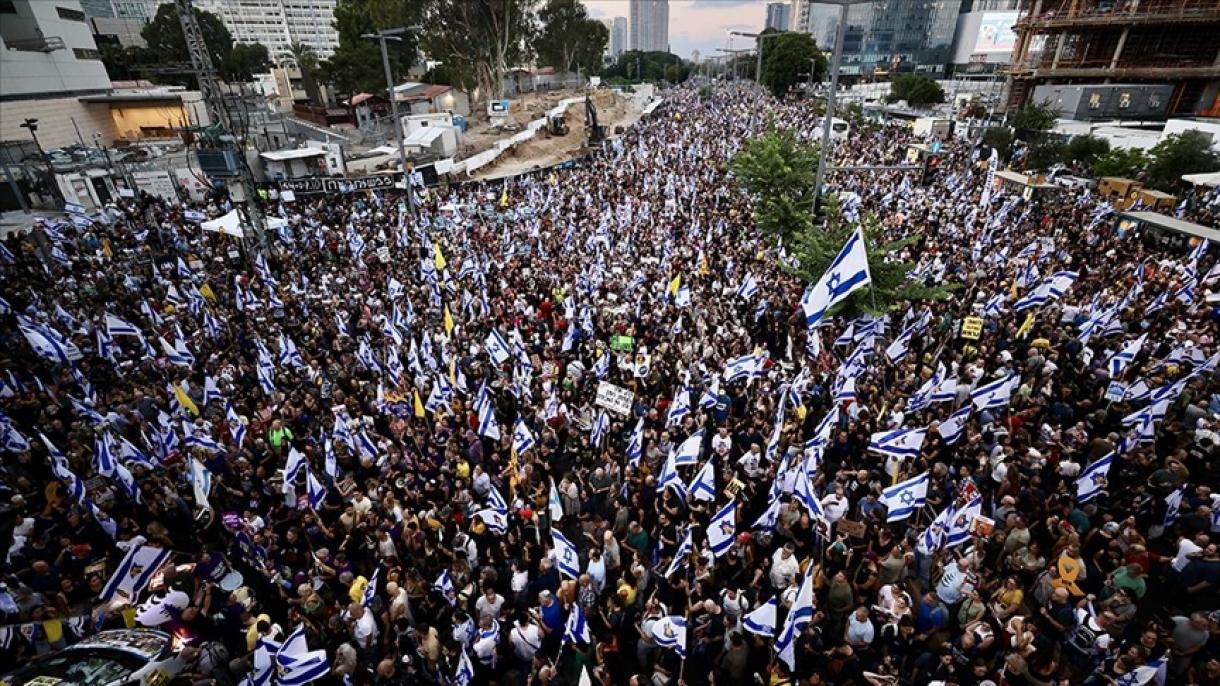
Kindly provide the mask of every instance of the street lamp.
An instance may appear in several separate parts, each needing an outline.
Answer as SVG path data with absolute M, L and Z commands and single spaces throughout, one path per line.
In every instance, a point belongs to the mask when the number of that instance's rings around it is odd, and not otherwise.
M 407 162 L 394 88 L 387 47 L 387 41 L 402 42 L 402 34 L 421 30 L 421 26 L 410 26 L 383 30 L 375 33 L 361 34 L 362 38 L 375 40 L 379 41 L 393 121 L 392 131 L 397 141 L 403 173 L 404 190 L 407 197 L 408 207 L 413 220 L 417 213 L 415 205 L 413 191 L 407 167 Z
M 761 79 L 761 61 L 764 41 L 767 39 L 794 32 L 790 31 L 779 31 L 768 33 L 751 33 L 736 31 L 730 31 L 730 34 L 744 37 L 755 38 L 758 43 L 755 80 L 758 84 Z
M 831 82 L 827 91 L 826 104 L 823 120 L 823 127 L 821 148 L 815 182 L 815 203 L 820 203 L 821 193 L 825 178 L 827 163 L 830 154 L 832 117 L 834 111 L 835 95 L 842 58 L 842 54 L 850 5 L 861 4 L 872 0 L 825 0 L 825 4 L 840 5 L 839 22 L 837 28 L 831 68 Z
M 39 153 L 40 158 L 45 162 L 46 160 L 46 155 L 36 134 L 38 126 L 38 119 L 34 118 L 27 118 L 18 126 L 29 130 L 32 139 Z

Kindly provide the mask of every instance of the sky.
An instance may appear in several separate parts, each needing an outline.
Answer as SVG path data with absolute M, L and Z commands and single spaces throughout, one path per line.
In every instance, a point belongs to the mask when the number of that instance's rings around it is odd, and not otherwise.
M 693 50 L 698 50 L 703 57 L 721 54 L 715 49 L 728 47 L 737 48 L 752 47 L 753 43 L 751 39 L 726 34 L 730 30 L 757 32 L 765 25 L 766 0 L 669 0 L 669 38 L 672 52 L 684 58 L 689 58 Z M 616 16 L 629 17 L 629 0 L 582 0 L 591 17 L 599 19 L 609 19 Z

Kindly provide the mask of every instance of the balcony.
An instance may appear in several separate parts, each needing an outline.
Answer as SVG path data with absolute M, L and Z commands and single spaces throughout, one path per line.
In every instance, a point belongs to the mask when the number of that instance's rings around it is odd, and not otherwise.
M 1035 30 L 1066 28 L 1119 26 L 1134 24 L 1170 24 L 1215 23 L 1220 22 L 1220 5 L 1213 0 L 1164 0 L 1160 2 L 1149 0 L 1136 4 L 1129 0 L 1125 2 L 1095 2 L 1072 0 L 1067 6 L 1048 10 L 1037 16 L 1027 15 L 1020 18 L 1017 23 L 1018 29 Z
M 11 40 L 5 40 L 5 46 L 10 50 L 15 50 L 29 52 L 36 52 L 49 53 L 66 49 L 66 45 L 62 38 L 57 36 L 48 36 L 25 39 Z

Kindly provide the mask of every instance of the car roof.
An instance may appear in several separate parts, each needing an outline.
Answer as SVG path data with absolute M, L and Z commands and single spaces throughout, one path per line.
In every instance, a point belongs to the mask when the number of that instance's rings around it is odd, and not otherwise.
M 167 633 L 159 630 L 138 628 L 103 631 L 93 635 L 70 647 L 69 650 L 95 649 L 105 649 L 118 650 L 139 656 L 144 659 L 151 659 L 160 655 L 172 637 Z

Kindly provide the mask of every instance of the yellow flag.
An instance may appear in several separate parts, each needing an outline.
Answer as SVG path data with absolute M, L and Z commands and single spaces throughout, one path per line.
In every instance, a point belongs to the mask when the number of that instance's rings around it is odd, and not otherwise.
M 424 407 L 417 389 L 414 393 L 414 415 L 418 418 L 422 418 L 426 416 Z
M 44 620 L 42 624 L 47 642 L 52 644 L 60 641 L 63 637 L 63 624 L 61 619 L 52 619 L 50 620 Z
M 1034 314 L 1031 312 L 1016 332 L 1016 338 L 1024 338 L 1032 328 L 1035 318 Z
M 113 253 L 109 239 L 106 237 L 101 238 L 101 248 L 103 255 L 107 258 L 113 258 Z
M 439 244 L 434 244 L 434 262 L 436 270 L 439 271 L 445 269 L 447 262 L 443 254 Z
M 672 296 L 676 296 L 680 288 L 681 284 L 681 275 L 677 274 L 671 281 L 668 288 L 668 293 Z
M 450 383 L 456 385 L 456 357 L 454 356 L 449 358 L 448 376 Z
M 504 208 L 508 206 L 509 202 L 508 196 L 506 190 L 504 190 L 501 195 L 499 201 L 500 207 Z
M 199 293 L 206 299 L 211 302 L 215 302 L 216 297 L 209 284 L 206 283 L 198 288 Z
M 200 411 L 196 405 L 187 394 L 183 391 L 179 385 L 175 383 L 173 385 L 175 396 L 182 407 L 196 416 L 200 416 Z
M 122 617 L 127 628 L 132 628 L 136 626 L 136 607 L 126 607 L 120 611 Z
M 1010 299 L 1015 301 L 1018 296 L 1018 287 L 1015 279 L 1011 286 L 1010 291 Z
M 444 324 L 447 336 L 450 336 L 454 327 L 454 323 L 447 305 L 444 305 Z

